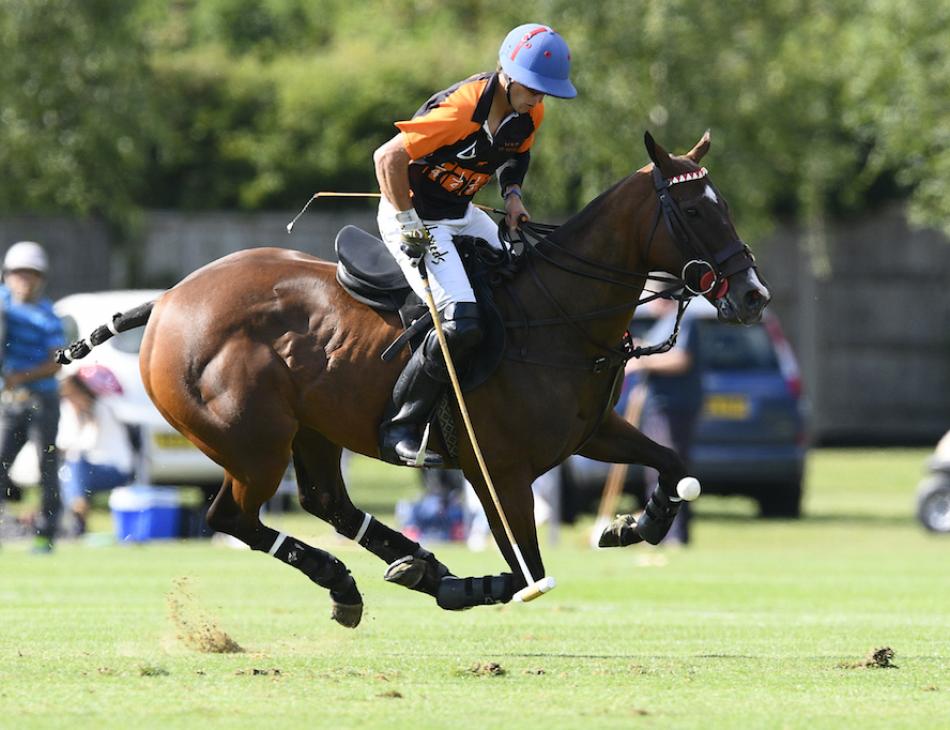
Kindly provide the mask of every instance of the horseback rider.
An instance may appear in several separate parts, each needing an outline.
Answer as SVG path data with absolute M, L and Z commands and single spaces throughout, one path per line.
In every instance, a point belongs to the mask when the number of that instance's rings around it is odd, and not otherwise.
M 454 364 L 462 365 L 478 346 L 483 336 L 476 298 L 452 239 L 459 234 L 481 238 L 500 249 L 499 227 L 485 212 L 470 203 L 476 193 L 496 172 L 505 206 L 505 222 L 511 231 L 530 218 L 522 200 L 522 186 L 529 164 L 531 147 L 544 114 L 543 97 L 574 98 L 577 93 L 569 78 L 571 56 L 565 40 L 547 25 L 532 23 L 515 27 L 501 43 L 497 71 L 477 74 L 433 95 L 409 120 L 394 123 L 400 132 L 374 152 L 374 162 L 382 196 L 377 219 L 383 241 L 395 258 L 415 292 L 425 299 L 425 286 L 417 266 L 422 258 Z M 381 426 L 382 458 L 401 464 L 416 464 L 424 428 L 449 377 L 435 332 L 431 331 L 398 378 L 393 393 L 392 415 Z M 441 466 L 441 459 L 436 453 L 425 452 L 422 466 Z

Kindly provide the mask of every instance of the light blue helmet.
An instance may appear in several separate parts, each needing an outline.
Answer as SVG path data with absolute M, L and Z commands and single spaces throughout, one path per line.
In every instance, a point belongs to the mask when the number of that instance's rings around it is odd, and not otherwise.
M 517 27 L 508 33 L 499 50 L 499 61 L 502 69 L 509 78 L 536 91 L 560 98 L 573 98 L 578 93 L 570 80 L 570 51 L 564 39 L 547 25 L 529 23 Z

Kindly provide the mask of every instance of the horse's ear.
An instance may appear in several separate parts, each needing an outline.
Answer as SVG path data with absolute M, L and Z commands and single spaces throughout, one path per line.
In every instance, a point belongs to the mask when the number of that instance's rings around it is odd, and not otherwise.
M 670 162 L 670 157 L 668 152 L 658 143 L 654 139 L 648 130 L 644 135 L 644 143 L 647 151 L 650 158 L 656 166 L 665 175 L 669 174 Z
M 686 155 L 687 158 L 698 164 L 708 151 L 711 144 L 711 133 L 709 129 L 707 129 L 700 140 L 696 144 Z

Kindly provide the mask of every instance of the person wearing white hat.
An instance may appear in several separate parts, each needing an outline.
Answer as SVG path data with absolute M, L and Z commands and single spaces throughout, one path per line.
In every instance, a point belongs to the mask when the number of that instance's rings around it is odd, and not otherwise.
M 56 441 L 60 412 L 58 385 L 55 375 L 59 368 L 54 358 L 55 350 L 65 345 L 63 329 L 49 299 L 42 297 L 50 262 L 43 247 L 33 241 L 22 241 L 11 245 L 3 258 L 3 284 L 0 288 L 0 305 L 3 325 L 0 340 L 0 460 L 0 501 L 17 491 L 9 476 L 10 467 L 28 439 L 33 438 L 40 458 L 40 478 L 42 490 L 41 510 L 36 522 L 35 552 L 51 552 L 61 509 Z

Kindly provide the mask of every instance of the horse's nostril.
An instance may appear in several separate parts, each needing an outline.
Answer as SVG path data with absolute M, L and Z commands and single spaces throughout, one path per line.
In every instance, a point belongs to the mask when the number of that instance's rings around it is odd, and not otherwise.
M 750 290 L 744 296 L 744 304 L 748 310 L 756 313 L 762 310 L 769 300 L 761 294 L 758 290 Z

